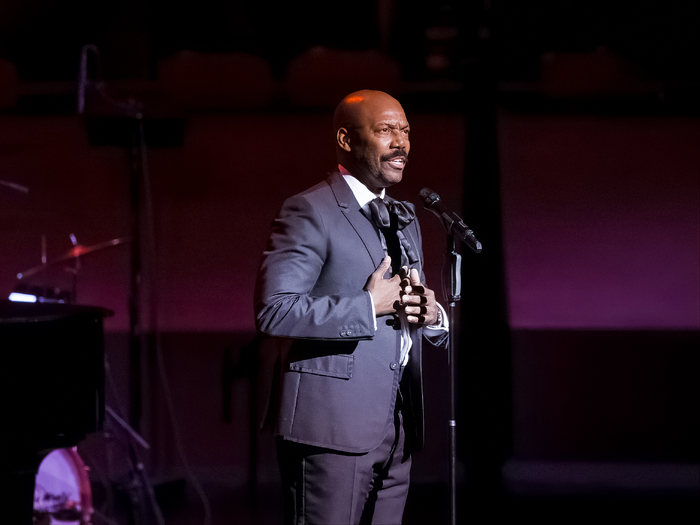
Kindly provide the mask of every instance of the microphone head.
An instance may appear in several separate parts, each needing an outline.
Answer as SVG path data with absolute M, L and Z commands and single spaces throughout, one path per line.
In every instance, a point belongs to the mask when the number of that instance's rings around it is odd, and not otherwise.
M 422 189 L 419 193 L 420 197 L 423 202 L 425 208 L 429 208 L 433 206 L 437 202 L 441 199 L 438 194 L 434 192 L 430 189 L 426 187 Z

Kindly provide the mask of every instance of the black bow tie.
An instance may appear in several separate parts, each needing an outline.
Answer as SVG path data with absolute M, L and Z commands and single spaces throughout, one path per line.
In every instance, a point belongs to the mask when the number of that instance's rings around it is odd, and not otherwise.
M 395 200 L 388 197 L 384 200 L 378 197 L 368 203 L 369 208 L 373 222 L 381 229 L 389 229 L 392 227 L 391 220 L 391 214 L 395 215 L 397 219 L 395 227 L 398 230 L 402 230 L 415 219 L 415 208 L 413 204 L 409 202 L 404 202 Z
M 415 206 L 411 203 L 394 200 L 388 196 L 384 200 L 376 198 L 368 203 L 372 221 L 381 230 L 383 247 L 392 257 L 392 267 L 394 274 L 398 273 L 400 267 L 418 263 L 418 256 L 414 248 L 407 239 L 402 230 L 415 219 Z M 396 246 L 397 253 L 392 255 L 391 238 L 399 240 Z

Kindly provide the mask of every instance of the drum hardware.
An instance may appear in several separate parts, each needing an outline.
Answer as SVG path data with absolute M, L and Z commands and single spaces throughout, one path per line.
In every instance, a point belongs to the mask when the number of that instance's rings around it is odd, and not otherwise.
M 128 497 L 131 505 L 130 512 L 133 523 L 155 523 L 159 525 L 163 525 L 164 520 L 154 492 L 152 483 L 146 470 L 145 464 L 139 450 L 139 446 L 146 450 L 150 450 L 150 444 L 140 436 L 138 432 L 114 411 L 111 407 L 107 406 L 106 411 L 126 436 L 120 440 L 126 447 L 126 452 L 129 458 L 129 465 L 128 474 L 120 488 Z M 107 437 L 111 437 L 108 433 Z
M 129 242 L 132 240 L 127 237 L 117 238 L 90 246 L 85 246 L 78 244 L 75 236 L 71 233 L 71 240 L 74 246 L 62 256 L 55 260 L 50 262 L 42 262 L 42 264 L 17 274 L 17 279 L 24 279 L 43 271 L 50 267 L 58 265 L 74 259 L 76 265 L 75 270 L 80 270 L 80 265 L 79 258 L 94 252 Z M 41 258 L 44 259 L 45 255 Z
M 140 449 L 151 450 L 150 444 L 113 409 L 108 404 L 105 408 L 108 417 L 100 441 L 103 451 L 96 454 L 87 452 L 87 459 L 93 457 L 96 461 L 94 470 L 100 486 L 92 485 L 96 493 L 94 515 L 100 522 L 111 523 L 124 520 L 129 523 L 163 525 L 163 519 L 145 463 L 140 453 Z M 107 462 L 100 466 L 101 461 Z
M 105 455 L 112 458 L 117 453 L 117 471 L 106 475 L 97 463 L 93 474 L 97 473 L 96 484 L 92 486 L 89 473 L 93 470 L 85 464 L 76 447 L 52 450 L 42 461 L 36 477 L 34 497 L 34 525 L 93 525 L 93 520 L 97 523 L 117 524 L 118 517 L 125 513 L 130 523 L 163 523 L 162 516 L 155 500 L 153 488 L 137 448 L 150 450 L 150 444 L 107 404 L 105 411 L 113 424 L 112 429 L 103 431 L 104 444 L 110 452 Z M 114 507 L 113 495 L 107 496 L 107 508 L 103 508 L 105 495 L 115 489 L 129 500 L 126 508 Z M 91 461 L 89 449 L 85 460 Z
M 29 188 L 26 187 L 12 182 L 1 180 L 0 181 L 0 186 L 2 186 L 7 187 L 26 194 L 29 192 Z
M 48 262 L 46 254 L 46 235 L 41 235 L 41 264 L 17 274 L 17 279 L 21 281 L 66 263 L 73 261 L 72 265 L 66 264 L 63 269 L 71 275 L 70 291 L 55 285 L 20 282 L 9 296 L 9 300 L 17 302 L 29 302 L 77 304 L 77 277 L 81 267 L 81 258 L 92 253 L 123 244 L 131 242 L 130 237 L 117 238 L 90 246 L 79 245 L 75 236 L 71 232 L 70 237 L 73 248 L 55 260 Z
M 150 451 L 150 445 L 122 418 L 108 405 L 104 408 L 108 414 L 111 415 L 114 420 L 143 448 Z
M 92 504 L 92 497 L 88 473 L 88 469 L 79 455 L 76 447 L 52 450 L 42 461 L 36 476 L 34 496 L 34 522 L 48 525 L 56 523 L 82 525 L 90 525 L 93 511 Z

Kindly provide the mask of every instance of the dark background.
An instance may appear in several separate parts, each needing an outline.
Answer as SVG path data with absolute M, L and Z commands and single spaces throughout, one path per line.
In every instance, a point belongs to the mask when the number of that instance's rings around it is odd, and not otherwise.
M 0 296 L 22 285 L 71 289 L 71 275 L 58 260 L 71 248 L 70 233 L 84 246 L 141 234 L 140 248 L 126 243 L 81 257 L 76 302 L 110 308 L 115 314 L 106 320 L 107 404 L 132 423 L 152 446 L 142 457 L 168 522 L 188 523 L 202 520 L 201 485 L 213 512 L 212 521 L 276 522 L 280 506 L 271 436 L 250 431 L 254 327 L 251 301 L 256 269 L 270 222 L 284 198 L 317 182 L 334 167 L 331 113 L 342 96 L 361 87 L 387 90 L 403 103 L 412 127 L 411 163 L 392 196 L 417 201 L 418 190 L 428 185 L 461 214 L 485 246 L 480 255 L 465 251 L 460 309 L 458 413 L 460 517 L 477 519 L 533 517 L 560 523 L 562 512 L 593 517 L 607 507 L 628 518 L 654 513 L 679 524 L 700 493 L 698 402 L 700 282 L 699 30 L 692 1 L 364 1 L 347 4 L 224 1 L 173 2 L 23 0 L 0 4 L 0 179 L 30 187 L 28 195 L 0 186 Z M 416 458 L 406 523 L 445 522 L 447 518 L 447 362 L 443 352 L 426 354 L 427 447 Z M 153 511 L 146 497 L 129 504 L 128 480 L 130 465 L 123 438 L 108 416 L 105 432 L 90 436 L 78 449 L 90 468 L 96 520 L 126 522 Z M 128 338 L 132 254 L 140 253 L 143 265 L 140 324 L 149 336 L 140 349 L 137 392 Z M 420 209 L 430 285 L 439 291 L 444 232 L 434 217 Z M 132 145 L 137 112 L 144 116 L 147 163 L 134 173 Z M 17 281 L 16 274 L 39 265 L 43 234 L 50 267 L 28 280 Z M 81 55 L 85 60 L 84 115 L 77 115 Z M 139 229 L 132 229 L 134 196 L 141 197 Z M 132 172 L 140 179 L 139 193 L 129 185 Z

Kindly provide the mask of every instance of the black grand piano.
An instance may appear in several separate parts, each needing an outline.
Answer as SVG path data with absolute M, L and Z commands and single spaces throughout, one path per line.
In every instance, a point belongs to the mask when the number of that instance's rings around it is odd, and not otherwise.
M 0 305 L 0 344 L 2 403 L 0 410 L 4 445 L 0 462 L 1 485 L 0 490 L 0 522 L 11 524 L 32 524 L 35 478 L 42 460 L 52 450 L 75 446 L 89 433 L 101 430 L 104 416 L 103 318 L 111 313 L 107 310 L 93 307 L 52 303 L 18 303 L 1 300 Z

